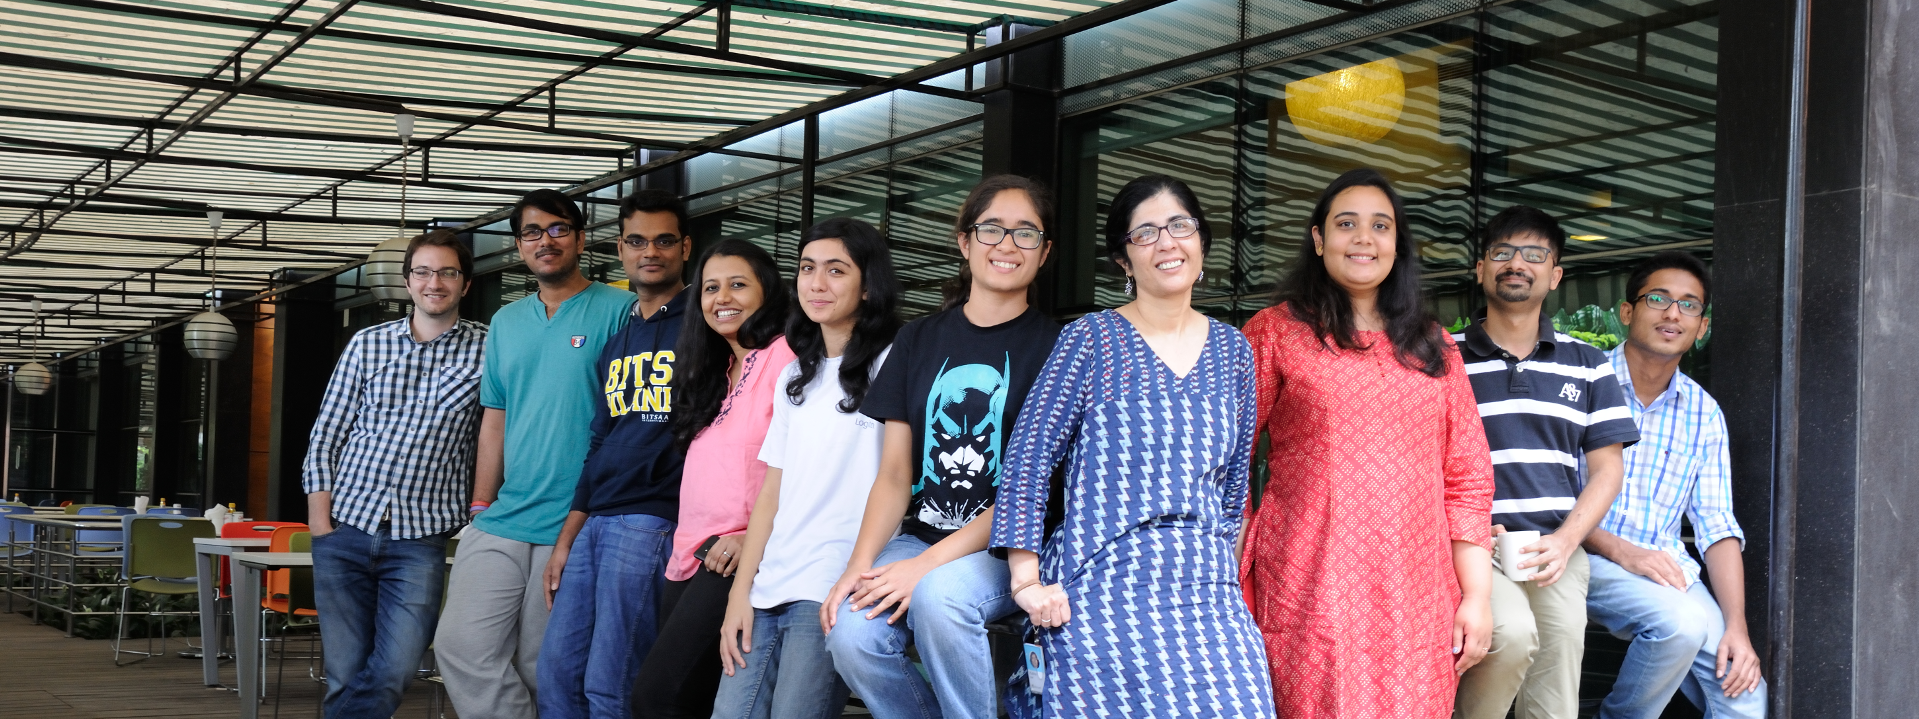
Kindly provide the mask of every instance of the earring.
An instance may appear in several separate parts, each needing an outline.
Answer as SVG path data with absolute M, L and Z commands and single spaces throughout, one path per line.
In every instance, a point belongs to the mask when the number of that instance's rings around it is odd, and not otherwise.
M 1203 268 L 1200 272 L 1196 281 L 1196 285 L 1203 282 L 1204 278 L 1204 271 Z
M 1124 288 L 1124 294 L 1131 296 L 1134 292 L 1133 279 L 1131 275 L 1127 275 L 1127 276 Z

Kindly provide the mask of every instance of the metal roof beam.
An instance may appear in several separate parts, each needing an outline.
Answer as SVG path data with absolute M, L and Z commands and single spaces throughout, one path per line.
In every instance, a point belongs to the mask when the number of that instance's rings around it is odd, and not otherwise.
M 174 156 L 151 157 L 143 154 L 106 148 L 0 135 L 0 144 L 11 144 L 17 147 L 0 147 L 0 152 L 85 157 L 120 160 L 132 163 L 153 163 L 229 169 L 395 185 L 400 185 L 401 181 L 367 172 L 324 168 L 258 164 L 235 161 Z M 520 191 L 416 179 L 408 181 L 408 185 L 453 191 L 503 195 L 518 197 L 525 193 Z M 553 183 L 547 179 L 520 179 L 524 182 Z M 89 195 L 103 191 L 108 183 L 89 191 Z M 509 178 L 494 178 L 503 181 L 515 181 Z M 74 180 L 75 185 L 81 184 L 84 180 Z
M 855 72 L 816 65 L 706 48 L 639 35 L 579 26 L 425 0 L 365 0 L 370 3 L 427 13 L 597 40 L 623 46 L 641 47 L 671 53 L 836 79 L 866 85 L 882 84 L 888 79 Z M 978 101 L 962 91 L 924 85 L 917 81 L 899 84 L 900 88 L 949 98 Z
M 476 54 L 576 63 L 592 59 L 592 55 L 515 48 L 326 28 L 319 33 L 325 37 L 379 43 L 403 47 L 428 48 Z M 253 29 L 298 32 L 303 26 L 291 23 L 256 20 L 213 14 L 98 0 L 36 0 L 44 3 L 137 15 Z M 632 60 L 612 60 L 603 65 L 637 70 L 790 83 L 856 86 L 860 83 L 833 78 L 732 68 L 711 68 Z
M 224 209 L 225 218 L 244 220 L 339 225 L 383 226 L 399 228 L 399 220 L 394 218 L 348 217 L 296 214 L 238 209 Z M 206 211 L 214 208 L 210 205 L 159 200 L 146 200 L 143 204 L 150 206 L 119 206 L 85 209 L 78 212 L 95 212 L 103 214 L 171 217 L 204 219 Z M 43 203 L 0 199 L 0 208 L 30 209 L 39 207 Z M 92 196 L 95 201 L 132 204 L 128 199 L 97 193 Z M 407 229 L 427 229 L 429 221 L 424 219 L 408 219 Z
M 53 228 L 46 233 L 53 236 L 93 238 L 144 243 L 164 243 L 188 245 L 203 248 L 212 244 L 208 237 L 183 237 L 95 232 Z M 228 241 L 222 241 L 226 246 L 238 246 L 251 253 L 266 253 L 305 256 L 328 260 L 357 260 L 363 258 L 363 253 L 338 252 L 286 243 L 262 245 L 241 245 Z M 36 255 L 121 258 L 126 257 L 153 258 L 153 254 L 62 250 L 35 248 L 32 252 Z M 18 230 L 32 228 L 18 225 L 0 225 L 0 230 Z M 171 265 L 163 265 L 152 269 L 134 269 L 139 274 L 146 274 Z

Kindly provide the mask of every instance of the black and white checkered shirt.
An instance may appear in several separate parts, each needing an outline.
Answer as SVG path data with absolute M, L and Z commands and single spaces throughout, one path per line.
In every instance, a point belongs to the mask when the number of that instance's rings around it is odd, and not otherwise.
M 410 539 L 446 532 L 466 523 L 481 410 L 478 398 L 486 325 L 465 320 L 425 344 L 414 341 L 406 318 L 363 329 L 350 340 L 331 377 L 303 466 L 303 492 L 331 491 L 333 518 L 368 533 L 376 531 L 383 517 L 391 519 L 391 538 Z

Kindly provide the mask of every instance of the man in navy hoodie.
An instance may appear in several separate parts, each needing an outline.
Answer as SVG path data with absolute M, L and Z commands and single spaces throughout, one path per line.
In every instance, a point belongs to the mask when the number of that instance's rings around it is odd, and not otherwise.
M 630 718 L 630 687 L 656 636 L 656 606 L 677 515 L 683 454 L 671 438 L 672 378 L 676 358 L 674 350 L 689 299 L 682 272 L 691 249 L 684 204 L 671 193 L 645 189 L 622 202 L 618 253 L 637 298 L 629 324 L 605 343 L 599 362 L 603 398 L 591 424 L 591 443 L 572 506 L 544 573 L 550 613 L 538 668 L 540 715 L 550 717 Z

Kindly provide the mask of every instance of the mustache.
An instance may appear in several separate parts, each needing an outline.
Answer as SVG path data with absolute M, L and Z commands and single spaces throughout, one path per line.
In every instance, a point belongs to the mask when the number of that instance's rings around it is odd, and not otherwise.
M 1497 275 L 1495 281 L 1502 281 L 1510 277 L 1522 279 L 1528 283 L 1530 283 L 1534 280 L 1530 274 L 1516 270 L 1507 270 Z

